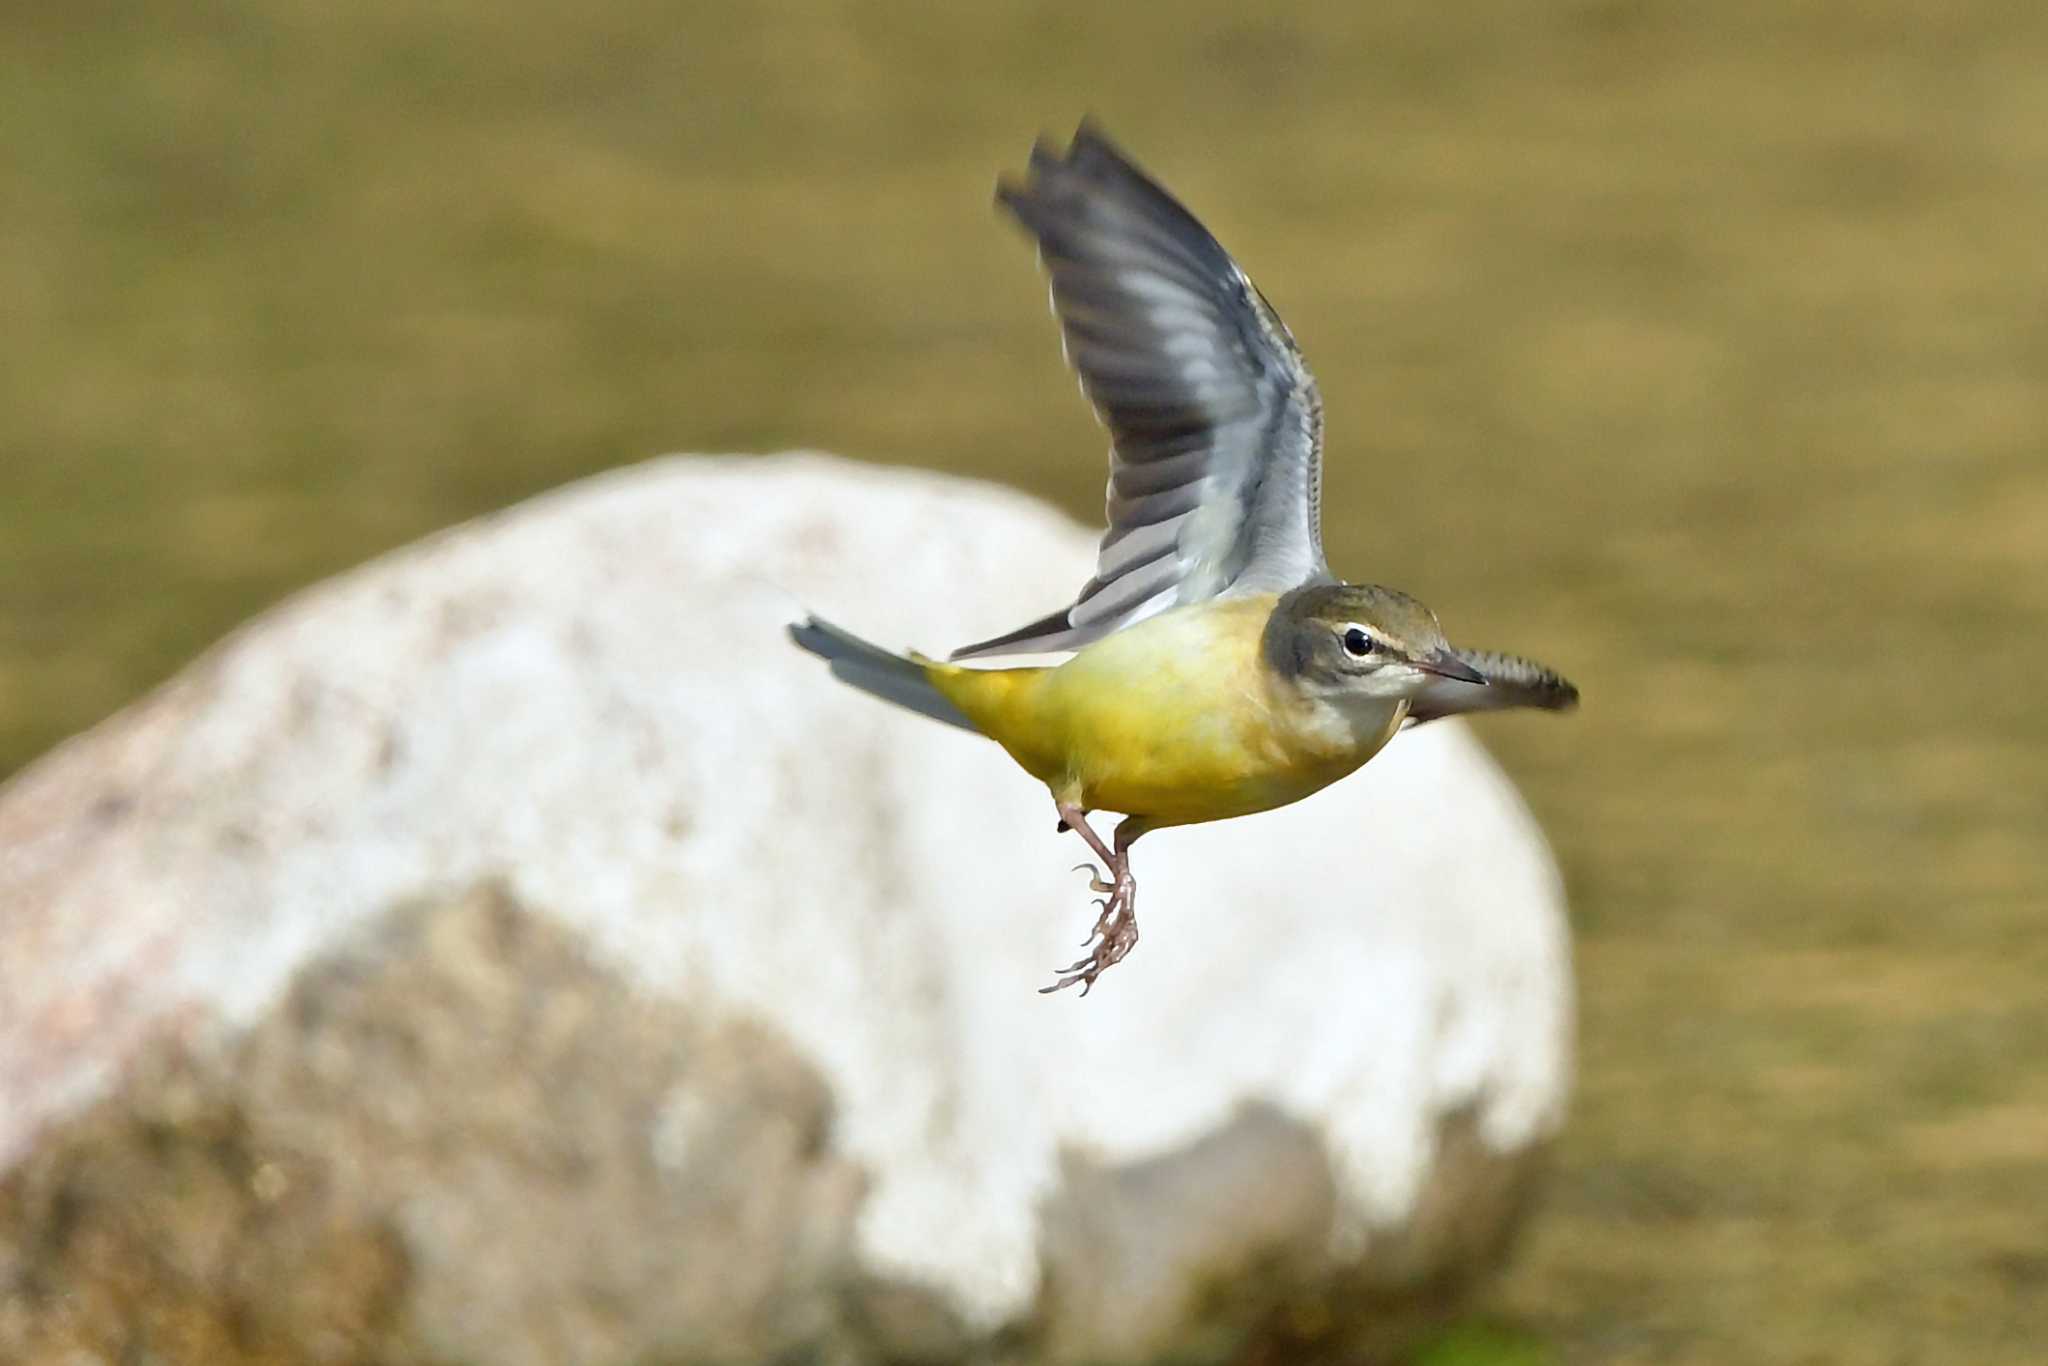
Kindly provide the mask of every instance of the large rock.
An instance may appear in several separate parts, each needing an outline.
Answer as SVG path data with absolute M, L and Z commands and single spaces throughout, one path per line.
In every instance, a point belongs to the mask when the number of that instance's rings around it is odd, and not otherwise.
M 233 1341 L 269 1360 L 639 1361 L 815 1350 L 836 1359 L 990 1352 L 1112 1358 L 1228 1351 L 1247 1336 L 1342 1339 L 1455 1290 L 1498 1258 L 1568 1092 L 1571 988 L 1558 881 L 1540 836 L 1506 780 L 1457 722 L 1403 735 L 1357 777 L 1281 813 L 1149 836 L 1135 858 L 1147 905 L 1145 942 L 1087 998 L 1036 994 L 1094 917 L 1046 794 L 991 745 L 850 693 L 781 635 L 798 599 L 878 639 L 938 649 L 1041 614 L 1086 575 L 1092 537 L 1038 504 L 991 487 L 810 457 L 657 461 L 464 526 L 318 587 L 252 623 L 146 701 L 63 747 L 0 793 L 0 1168 L 0 1357 L 81 1345 L 112 1358 L 134 1343 Z

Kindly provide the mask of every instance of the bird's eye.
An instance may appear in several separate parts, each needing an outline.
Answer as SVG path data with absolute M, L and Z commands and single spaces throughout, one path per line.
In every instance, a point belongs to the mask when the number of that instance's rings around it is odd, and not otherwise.
M 1376 642 L 1366 631 L 1357 626 L 1350 626 L 1345 631 L 1342 638 L 1344 648 L 1348 654 L 1355 658 L 1363 658 L 1371 654 L 1376 647 Z

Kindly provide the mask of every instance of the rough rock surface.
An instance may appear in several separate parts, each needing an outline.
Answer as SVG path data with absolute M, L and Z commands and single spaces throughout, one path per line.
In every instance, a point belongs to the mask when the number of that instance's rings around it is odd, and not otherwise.
M 836 1339 L 841 1311 L 833 1281 L 848 1259 L 862 1176 L 827 1146 L 831 1106 L 821 1078 L 771 1033 L 627 990 L 616 976 L 587 962 L 564 927 L 523 912 L 497 890 L 483 889 L 448 902 L 413 904 L 304 973 L 279 1006 L 238 1039 L 165 1040 L 138 1060 L 120 1097 L 94 1109 L 0 1189 L 0 1287 L 0 1360 L 64 1360 L 62 1349 L 126 1361 L 138 1340 L 179 1343 L 178 1360 L 401 1360 L 508 1363 L 761 1359 Z
M 1570 979 L 1560 893 L 1545 846 L 1511 787 L 1457 722 L 1419 729 L 1332 791 L 1269 816 L 1150 836 L 1137 851 L 1147 938 L 1086 1000 L 1035 994 L 1094 917 L 1046 795 L 992 746 L 853 695 L 781 637 L 797 599 L 879 640 L 939 649 L 1040 614 L 1085 577 L 1092 538 L 1035 502 L 979 485 L 810 457 L 656 461 L 466 525 L 320 586 L 250 624 L 161 690 L 0 789 L 0 1340 L 231 1361 L 171 1337 L 213 1324 L 250 1360 L 632 1361 L 815 1351 L 834 1359 L 982 1354 L 1115 1358 L 1226 1351 L 1245 1337 L 1338 1339 L 1486 1270 L 1514 1224 L 1569 1087 Z M 93 1340 L 59 1306 L 188 1306 L 92 1315 Z M 344 1303 L 308 1287 L 364 1286 Z

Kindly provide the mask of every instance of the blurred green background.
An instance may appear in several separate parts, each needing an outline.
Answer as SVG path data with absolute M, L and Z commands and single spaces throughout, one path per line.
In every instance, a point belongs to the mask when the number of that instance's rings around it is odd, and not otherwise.
M 1329 411 L 1328 540 L 1338 570 L 1415 590 L 1461 639 L 1523 649 L 1563 666 L 1587 692 L 1582 714 L 1482 722 L 1551 833 L 1571 884 L 1582 986 L 1582 1088 L 1541 1218 L 1479 1310 L 1514 1359 L 1607 1362 L 2039 1361 L 2048 1325 L 2048 459 L 2048 8 L 2032 3 L 1384 3 L 1355 7 L 794 4 L 170 3 L 9 6 L 0 51 L 0 775 L 118 707 L 279 594 L 434 528 L 593 471 L 659 452 L 804 446 L 1003 479 L 1097 516 L 1103 442 L 1067 377 L 1028 248 L 990 212 L 992 176 L 1089 110 L 1211 223 L 1285 315 L 1319 371 Z

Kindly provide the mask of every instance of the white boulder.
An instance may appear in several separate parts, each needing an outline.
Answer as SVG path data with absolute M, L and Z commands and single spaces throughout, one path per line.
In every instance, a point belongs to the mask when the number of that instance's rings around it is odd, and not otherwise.
M 1458 721 L 1406 733 L 1356 776 L 1292 808 L 1236 822 L 1157 832 L 1136 848 L 1145 940 L 1090 996 L 1037 994 L 1093 921 L 1077 837 L 1055 834 L 1051 800 L 994 745 L 882 705 L 837 684 L 782 632 L 799 603 L 883 643 L 941 651 L 1044 613 L 1086 578 L 1093 536 L 1032 499 L 978 483 L 801 456 L 661 460 L 594 479 L 462 526 L 317 586 L 252 622 L 155 694 L 44 759 L 0 793 L 0 1170 L 25 1164 L 66 1118 L 108 1095 L 154 1039 L 252 1031 L 319 956 L 361 941 L 394 906 L 498 884 L 640 994 L 719 1020 L 759 1022 L 823 1081 L 834 1156 L 865 1175 L 844 1270 L 942 1307 L 970 1337 L 1022 1324 L 1055 1356 L 1129 1356 L 1171 1347 L 1189 1305 L 1248 1249 L 1277 1248 L 1334 1293 L 1456 1280 L 1486 1269 L 1519 1211 L 1534 1157 L 1561 1123 L 1571 1075 L 1571 982 L 1559 880 L 1542 838 L 1510 784 Z M 644 1134 L 651 1160 L 702 1129 L 703 1096 L 682 1086 Z M 476 1286 L 467 1303 L 545 1294 L 546 1279 Z M 645 1266 L 613 1297 L 659 1293 Z

